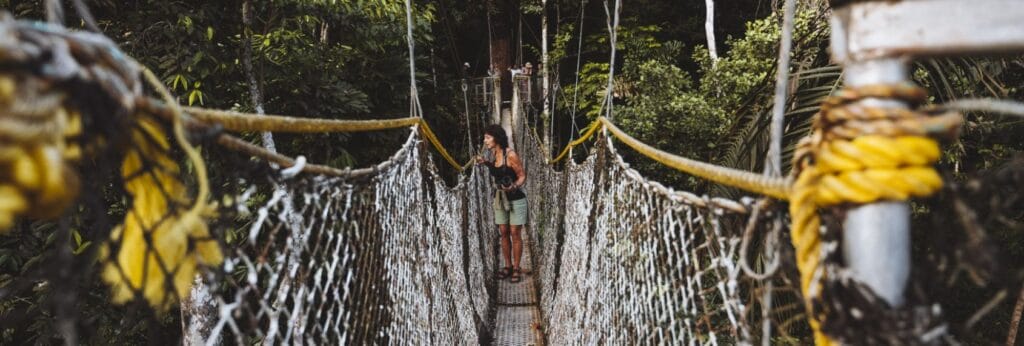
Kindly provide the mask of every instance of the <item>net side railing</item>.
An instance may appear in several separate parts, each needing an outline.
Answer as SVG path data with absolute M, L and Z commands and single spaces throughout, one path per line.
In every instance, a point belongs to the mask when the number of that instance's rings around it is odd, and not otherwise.
M 350 342 L 380 344 L 474 344 L 486 339 L 491 325 L 495 235 L 479 230 L 487 214 L 474 211 L 485 205 L 484 182 L 479 171 L 464 176 L 456 187 L 447 187 L 424 154 L 419 137 L 413 134 L 392 160 L 396 164 L 362 181 L 312 176 L 267 182 L 267 191 L 273 183 L 279 187 L 263 201 L 251 196 L 252 221 L 233 244 L 227 244 L 233 253 L 225 260 L 223 285 L 213 293 L 219 311 L 208 343 L 224 342 L 240 344 L 264 343 L 339 344 Z
M 535 136 L 526 135 L 523 147 L 529 183 L 530 230 L 535 234 L 535 260 L 539 267 L 539 288 L 547 340 L 552 344 L 726 344 L 749 343 L 760 338 L 764 318 L 775 319 L 773 314 L 762 315 L 764 285 L 773 279 L 755 281 L 741 273 L 739 251 L 747 216 L 733 209 L 750 207 L 733 201 L 734 208 L 723 208 L 706 197 L 698 206 L 692 194 L 673 191 L 646 179 L 623 162 L 607 138 L 601 138 L 583 163 L 567 162 L 561 172 L 546 163 Z

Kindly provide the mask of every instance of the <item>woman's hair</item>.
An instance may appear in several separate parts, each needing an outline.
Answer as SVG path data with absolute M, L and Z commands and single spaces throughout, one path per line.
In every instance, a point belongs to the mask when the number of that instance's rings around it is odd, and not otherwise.
M 484 135 L 489 135 L 493 137 L 496 144 L 500 146 L 503 150 L 508 147 L 508 139 L 506 134 L 503 128 L 497 124 L 493 124 L 488 126 L 484 130 Z

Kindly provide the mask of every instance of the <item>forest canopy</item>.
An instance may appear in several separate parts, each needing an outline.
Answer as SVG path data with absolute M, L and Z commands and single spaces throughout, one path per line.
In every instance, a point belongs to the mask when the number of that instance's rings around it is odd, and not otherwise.
M 672 154 L 760 173 L 768 150 L 782 17 L 780 1 L 759 0 L 717 1 L 714 8 L 713 41 L 708 42 L 704 0 L 640 0 L 624 2 L 612 62 L 606 3 L 601 1 L 529 0 L 442 0 L 412 2 L 415 78 L 424 118 L 459 161 L 479 153 L 482 128 L 492 122 L 483 77 L 531 65 L 537 91 L 527 120 L 537 133 L 546 133 L 552 155 L 579 136 L 602 112 L 609 71 L 614 65 L 613 122 L 641 141 Z M 405 2 L 389 0 L 356 0 L 122 1 L 87 1 L 99 29 L 126 53 L 152 69 L 183 105 L 249 112 L 351 120 L 410 117 L 410 79 Z M 83 262 L 95 253 L 96 230 L 76 229 L 66 244 L 52 237 L 53 222 L 23 222 L 21 231 L 0 237 L 0 342 L 55 343 L 59 338 L 52 286 L 40 269 L 48 262 L 45 255 L 57 247 L 71 247 Z M 798 140 L 808 133 L 821 101 L 842 88 L 842 69 L 829 56 L 829 17 L 832 10 L 827 1 L 797 0 L 785 112 L 784 158 L 791 159 Z M 963 98 L 1024 99 L 1024 59 L 1019 56 L 934 58 L 913 62 L 912 80 L 928 91 L 928 104 L 939 104 Z M 945 145 L 939 164 L 949 180 L 965 183 L 1021 164 L 1024 132 L 1022 119 L 980 112 L 968 112 L 960 136 Z M 143 343 L 181 336 L 179 313 L 157 315 L 131 307 L 109 305 L 106 287 L 93 275 L 79 275 L 74 285 L 82 290 L 77 300 L 83 343 Z M 277 151 L 331 167 L 368 167 L 389 158 L 407 138 L 405 129 L 378 132 L 343 134 L 274 134 Z M 620 150 L 626 161 L 648 178 L 678 190 L 736 199 L 745 193 L 676 171 L 628 149 Z M 984 225 L 1006 264 L 1024 261 L 1021 213 Z M 1008 298 L 964 336 L 967 343 L 1003 340 L 1018 293 L 1010 290 Z M 971 293 L 994 293 L 990 287 L 958 280 L 939 299 L 951 302 L 951 318 L 966 321 L 985 300 Z M 0 7 L 18 19 L 45 21 L 45 1 L 0 0 Z M 915 203 L 914 223 L 927 223 L 936 211 L 933 204 Z M 65 24 L 72 29 L 85 29 L 84 19 L 67 4 Z M 39 280 L 36 286 L 11 288 L 17 277 L 31 274 Z M 583 160 L 593 146 L 590 142 L 575 150 L 575 160 Z M 1020 285 L 1020 270 L 1008 270 L 1006 281 Z M 112 200 L 111 214 L 124 213 L 124 200 Z M 921 248 L 914 256 L 928 258 L 935 249 Z M 260 133 L 247 133 L 243 138 L 259 144 Z M 547 70 L 551 85 L 544 89 L 540 75 Z M 457 173 L 446 167 L 445 178 L 454 181 Z M 550 97 L 549 111 L 544 112 L 544 97 Z M 545 49 L 549 63 L 542 70 Z M 956 302 L 960 295 L 973 297 Z

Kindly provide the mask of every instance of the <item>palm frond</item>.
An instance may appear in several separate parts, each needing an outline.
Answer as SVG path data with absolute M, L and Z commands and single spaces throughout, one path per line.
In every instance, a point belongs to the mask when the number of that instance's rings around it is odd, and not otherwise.
M 788 171 L 789 162 L 797 141 L 809 132 L 812 117 L 817 111 L 822 100 L 837 89 L 842 72 L 838 65 L 827 65 L 794 72 L 791 76 L 794 89 L 787 101 L 784 126 L 783 149 L 783 171 Z M 770 96 L 763 96 L 761 101 L 767 104 L 756 108 L 764 111 L 739 116 L 737 125 L 723 137 L 727 143 L 717 163 L 727 166 L 756 172 L 763 169 L 763 160 L 770 144 L 771 100 Z M 713 190 L 715 194 L 736 197 L 739 192 L 726 187 L 715 186 Z

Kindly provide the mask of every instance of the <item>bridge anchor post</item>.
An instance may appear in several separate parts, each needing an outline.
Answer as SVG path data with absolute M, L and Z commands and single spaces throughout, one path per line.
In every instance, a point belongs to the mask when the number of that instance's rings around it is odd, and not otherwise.
M 831 51 L 833 59 L 845 67 L 845 85 L 853 87 L 871 84 L 901 84 L 909 81 L 908 63 L 914 58 L 1024 52 L 1024 7 L 1014 0 L 961 1 L 957 0 L 879 1 L 855 1 L 834 10 L 831 19 Z M 849 211 L 845 220 L 842 246 L 845 260 L 857 280 L 866 284 L 893 307 L 901 306 L 910 268 L 909 205 L 905 202 L 880 202 L 855 207 Z M 908 107 L 903 102 L 889 99 L 864 99 L 861 104 L 876 107 Z

